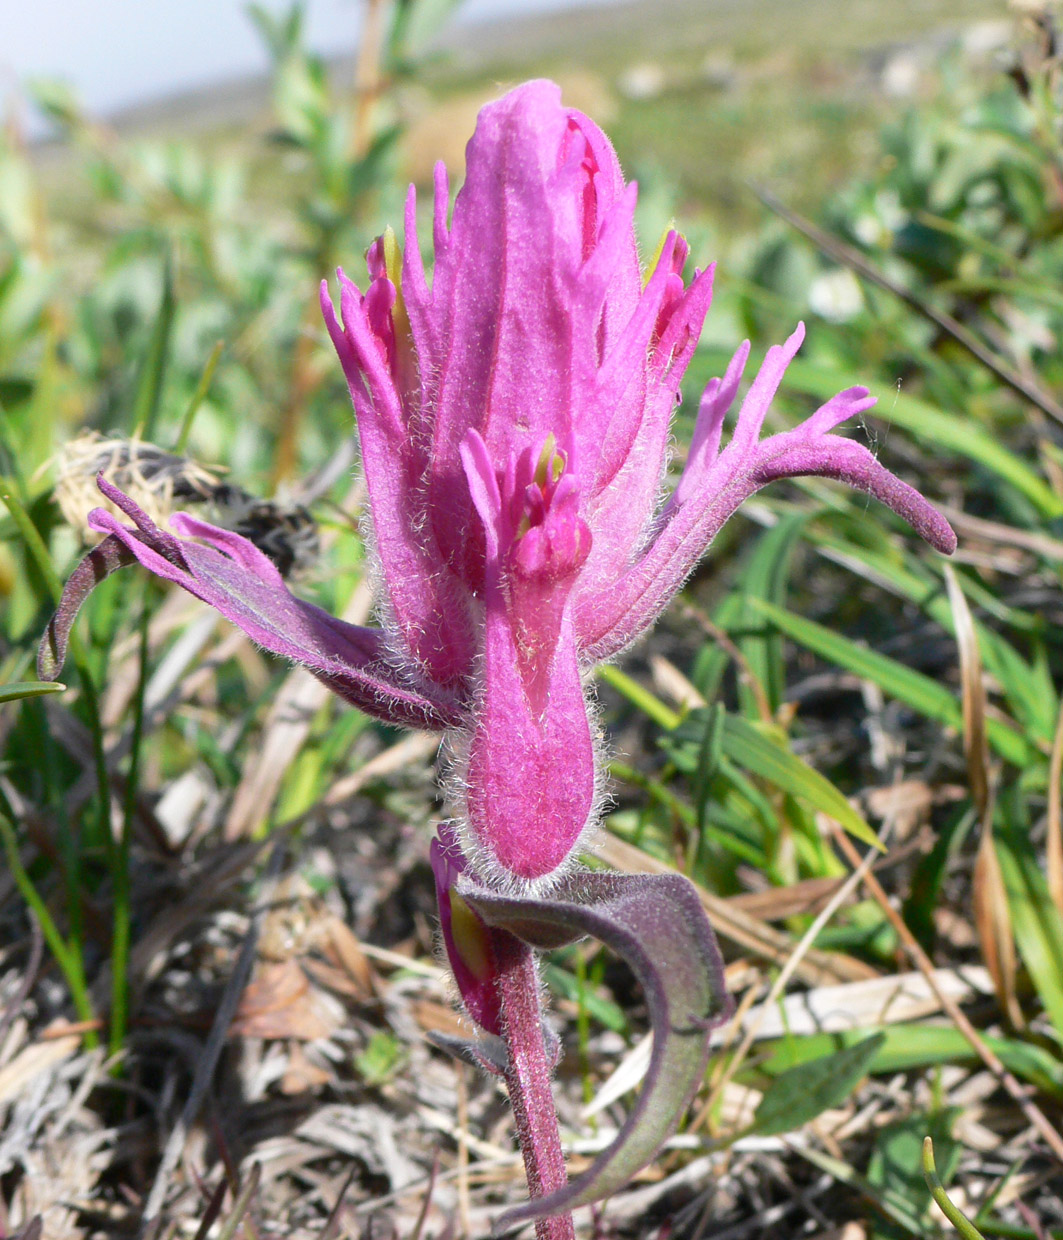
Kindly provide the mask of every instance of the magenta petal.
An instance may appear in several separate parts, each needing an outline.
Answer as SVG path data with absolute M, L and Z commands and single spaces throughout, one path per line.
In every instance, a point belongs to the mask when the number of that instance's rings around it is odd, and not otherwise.
M 220 612 L 266 650 L 306 666 L 339 695 L 367 712 L 393 722 L 421 728 L 446 728 L 460 717 L 457 703 L 441 694 L 434 699 L 408 688 L 388 669 L 382 632 L 348 624 L 291 595 L 274 565 L 246 539 L 183 514 L 175 516 L 176 525 L 210 544 L 182 540 L 158 528 L 126 495 L 102 478 L 97 481 L 102 492 L 135 522 L 131 529 L 103 508 L 89 514 L 92 528 L 115 540 L 142 565 L 166 580 L 173 581 Z M 80 580 L 76 572 L 67 590 Z M 86 592 L 79 589 L 79 602 Z
M 595 757 L 567 600 L 590 538 L 575 512 L 579 492 L 570 474 L 553 475 L 560 460 L 548 444 L 510 459 L 500 481 L 481 436 L 470 430 L 460 447 L 468 488 L 485 530 L 484 645 L 481 698 L 468 744 L 464 780 L 467 819 L 482 871 L 488 874 L 534 881 L 558 869 L 572 852 L 592 813 L 595 787 Z
M 669 312 L 663 338 L 655 340 L 644 333 L 661 324 L 663 300 L 672 268 L 676 241 L 674 234 L 668 240 L 627 331 L 599 375 L 598 405 L 610 411 L 608 428 L 586 467 L 594 481 L 588 494 L 587 519 L 594 535 L 594 546 L 577 588 L 581 608 L 612 588 L 630 566 L 634 553 L 644 542 L 658 499 L 677 387 L 692 354 L 711 300 L 713 268 L 707 269 Z
M 658 321 L 658 337 L 653 356 L 651 371 L 659 381 L 674 390 L 681 380 L 698 342 L 704 322 L 711 305 L 716 264 L 711 264 L 706 270 L 696 273 L 689 287 L 684 290 L 679 273 L 672 276 L 677 292 Z
M 605 415 L 604 426 L 588 425 L 584 433 L 594 434 L 598 441 L 589 458 L 597 463 L 590 480 L 590 498 L 595 497 L 610 484 L 633 454 L 632 449 L 638 438 L 643 448 L 650 446 L 652 455 L 664 451 L 661 434 L 646 426 L 649 365 L 647 361 L 671 275 L 671 259 L 679 236 L 671 232 L 666 240 L 657 263 L 629 318 L 618 331 L 604 355 L 596 380 L 594 403 Z M 647 466 L 646 475 L 652 475 L 652 489 L 659 485 L 659 472 Z M 675 392 L 667 393 L 668 417 Z
M 837 479 L 875 496 L 899 514 L 936 549 L 949 555 L 957 543 L 949 524 L 918 492 L 892 475 L 863 446 L 828 433 L 841 422 L 875 403 L 864 388 L 850 388 L 834 397 L 797 428 L 758 442 L 757 437 L 770 403 L 804 334 L 801 326 L 783 346 L 771 349 L 744 402 L 733 437 L 723 452 L 710 460 L 727 390 L 737 383 L 737 371 L 744 358 L 742 350 L 734 357 L 723 382 L 708 390 L 697 445 L 677 490 L 662 513 L 656 536 L 639 561 L 609 591 L 579 591 L 576 596 L 576 627 L 584 657 L 591 662 L 614 656 L 649 626 L 680 587 L 726 520 L 759 488 L 776 479 L 812 474 Z
M 604 341 L 614 336 L 638 296 L 639 270 L 632 231 L 616 227 L 632 204 L 610 145 L 587 118 L 561 106 L 556 85 L 533 81 L 483 109 L 467 153 L 467 176 L 456 200 L 445 252 L 437 254 L 431 294 L 431 315 L 420 313 L 416 331 L 439 352 L 427 395 L 435 409 L 428 508 L 437 540 L 449 560 L 456 561 L 464 550 L 470 503 L 461 486 L 460 445 L 469 429 L 478 429 L 495 460 L 504 461 L 552 432 L 560 444 L 572 443 L 578 460 L 598 437 L 595 423 L 608 409 L 591 401 L 594 366 Z M 609 262 L 599 261 L 598 246 L 607 247 Z
M 460 448 L 461 457 L 470 496 L 485 532 L 485 553 L 489 561 L 497 561 L 503 532 L 500 527 L 503 513 L 503 504 L 498 481 L 493 464 L 483 439 L 474 429 L 465 436 Z
M 545 688 L 549 708 L 541 714 L 534 709 L 525 690 L 512 624 L 499 599 L 487 612 L 483 702 L 470 743 L 464 781 L 469 827 L 483 869 L 497 877 L 537 880 L 556 871 L 572 853 L 592 814 L 595 791 L 594 746 L 578 668 L 571 621 L 564 619 Z
M 831 436 L 824 445 L 800 444 L 772 454 L 766 451 L 753 472 L 753 486 L 757 488 L 776 478 L 803 475 L 817 475 L 844 482 L 855 489 L 868 493 L 893 510 L 936 550 L 946 555 L 953 554 L 957 545 L 956 535 L 947 521 L 917 490 L 888 471 L 865 446 L 851 440 Z M 767 440 L 764 447 L 771 445 L 774 440 Z
M 669 505 L 678 506 L 686 501 L 696 488 L 697 482 L 715 463 L 719 450 L 723 422 L 733 403 L 750 351 L 750 343 L 747 339 L 741 345 L 732 358 L 722 379 L 711 380 L 702 396 L 685 468 Z
M 442 569 L 440 553 L 419 515 L 418 493 L 424 465 L 417 434 L 408 433 L 402 404 L 387 366 L 384 347 L 370 329 L 364 308 L 351 282 L 342 281 L 343 325 L 339 323 L 324 283 L 321 292 L 322 313 L 345 372 L 355 409 L 373 526 L 373 548 L 379 560 L 389 618 L 421 673 L 437 685 L 458 686 L 470 669 L 474 650 L 465 601 L 457 579 Z
M 825 403 L 797 429 L 804 438 L 820 434 L 827 434 L 842 423 L 872 408 L 877 402 L 877 398 L 871 396 L 868 389 L 862 386 L 854 386 L 840 392 Z
M 805 329 L 802 321 L 783 345 L 770 347 L 761 367 L 742 404 L 730 446 L 737 452 L 750 449 L 757 441 L 770 405 L 779 388 L 787 368 L 799 349 L 804 339 Z
M 470 496 L 483 526 L 485 555 L 485 599 L 489 614 L 494 608 L 504 611 L 512 632 L 521 682 L 532 713 L 540 717 L 550 706 L 552 667 L 566 604 L 575 580 L 591 549 L 591 533 L 579 514 L 579 486 L 567 463 L 550 438 L 525 450 L 518 459 L 509 458 L 503 476 L 497 475 L 486 445 L 475 429 L 468 431 L 460 450 Z

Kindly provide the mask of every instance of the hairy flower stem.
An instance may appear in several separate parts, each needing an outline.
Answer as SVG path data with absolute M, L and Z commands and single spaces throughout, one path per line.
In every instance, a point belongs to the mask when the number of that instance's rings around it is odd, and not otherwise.
M 567 1185 L 567 1173 L 561 1148 L 558 1121 L 550 1083 L 551 1072 L 544 1039 L 538 974 L 534 951 L 511 935 L 495 931 L 494 936 L 500 967 L 497 983 L 510 1062 L 505 1075 L 531 1198 L 539 1198 Z M 570 1214 L 539 1219 L 536 1223 L 536 1240 L 574 1240 L 574 1225 Z

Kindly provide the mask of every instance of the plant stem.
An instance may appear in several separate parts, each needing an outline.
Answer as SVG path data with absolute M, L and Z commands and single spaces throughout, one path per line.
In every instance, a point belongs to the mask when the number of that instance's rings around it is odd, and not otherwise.
M 148 665 L 148 625 L 150 582 L 144 581 L 141 588 L 139 669 L 137 685 L 132 705 L 133 715 L 129 765 L 124 800 L 121 834 L 109 851 L 113 898 L 112 952 L 111 959 L 111 1013 L 109 1046 L 110 1054 L 116 1058 L 123 1048 L 128 1019 L 129 981 L 128 977 L 131 928 L 131 891 L 130 854 L 140 781 L 145 699 Z M 119 1066 L 117 1058 L 112 1072 L 117 1073 Z
M 550 1084 L 551 1068 L 544 1043 L 538 971 L 533 949 L 508 934 L 497 934 L 496 943 L 501 974 L 497 983 L 510 1062 L 505 1077 L 532 1200 L 563 1188 L 567 1183 L 567 1173 L 561 1148 L 557 1115 Z M 575 1240 L 571 1213 L 536 1220 L 536 1240 Z

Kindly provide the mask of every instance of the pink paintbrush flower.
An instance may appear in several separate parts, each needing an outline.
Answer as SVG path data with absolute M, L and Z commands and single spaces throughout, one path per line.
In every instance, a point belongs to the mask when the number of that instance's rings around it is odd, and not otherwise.
M 369 249 L 366 293 L 340 272 L 340 316 L 322 285 L 322 309 L 356 408 L 385 630 L 352 627 L 293 597 L 266 558 L 243 539 L 181 513 L 166 534 L 106 482 L 100 486 L 134 522 L 134 529 L 98 509 L 92 524 L 110 537 L 76 575 L 44 650 L 42 674 L 54 669 L 72 614 L 107 559 L 114 567 L 133 558 L 211 603 L 269 650 L 303 663 L 359 708 L 396 722 L 448 729 L 455 758 L 456 814 L 473 871 L 494 884 L 528 884 L 560 873 L 593 819 L 599 780 L 595 738 L 585 699 L 587 671 L 647 631 L 741 501 L 773 479 L 809 473 L 839 479 L 878 497 L 943 552 L 955 546 L 950 526 L 921 496 L 879 464 L 864 446 L 830 432 L 874 403 L 862 386 L 841 392 L 796 429 L 761 440 L 764 415 L 803 336 L 803 327 L 770 352 L 741 405 L 730 441 L 721 451 L 721 427 L 737 393 L 750 346 L 742 344 L 724 375 L 705 389 L 685 470 L 666 501 L 661 491 L 671 416 L 711 299 L 712 267 L 683 282 L 687 243 L 671 231 L 644 279 L 633 227 L 636 186 L 626 183 L 608 139 L 586 116 L 562 105 L 557 85 L 533 80 L 483 109 L 467 153 L 467 173 L 449 221 L 446 171 L 437 168 L 433 234 L 436 263 L 429 283 L 418 242 L 414 192 L 407 199 L 404 251 L 388 233 Z
M 836 477 L 878 496 L 943 551 L 954 545 L 950 527 L 919 495 L 878 464 L 865 447 L 829 432 L 873 403 L 864 387 L 842 392 L 796 430 L 761 441 L 759 428 L 804 331 L 772 350 L 742 405 L 731 441 L 720 453 L 721 424 L 735 397 L 749 349 L 746 343 L 704 396 L 686 469 L 670 499 L 662 504 L 661 482 L 676 391 L 697 342 L 711 298 L 712 268 L 683 283 L 687 244 L 671 231 L 644 282 L 633 227 L 635 187 L 625 183 L 609 141 L 586 116 L 562 106 L 557 86 L 541 80 L 524 85 L 482 111 L 467 154 L 467 175 L 448 224 L 449 192 L 443 167 L 437 170 L 434 222 L 435 266 L 429 285 L 417 239 L 413 190 L 407 200 L 405 253 L 389 239 L 369 251 L 370 282 L 364 295 L 340 272 L 341 319 L 322 287 L 322 306 L 356 409 L 391 638 L 396 654 L 424 686 L 458 693 L 470 710 L 457 742 L 467 847 L 479 872 L 492 879 L 538 880 L 562 868 L 594 814 L 597 765 L 582 683 L 588 668 L 626 647 L 653 623 L 723 524 L 745 498 L 772 479 L 800 474 Z

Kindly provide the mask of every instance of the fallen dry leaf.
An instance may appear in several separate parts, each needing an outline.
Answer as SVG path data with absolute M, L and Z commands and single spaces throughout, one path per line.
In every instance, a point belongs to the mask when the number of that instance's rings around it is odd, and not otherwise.
M 329 1036 L 343 1023 L 323 994 L 314 987 L 297 961 L 269 962 L 260 966 L 256 976 L 245 990 L 230 1029 L 230 1034 L 268 1039 L 291 1039 L 310 1041 Z

